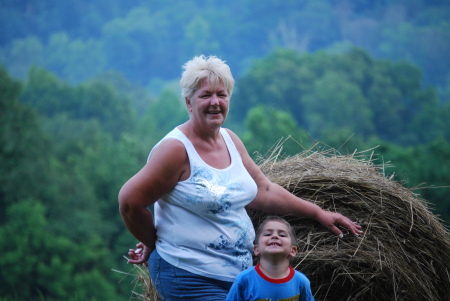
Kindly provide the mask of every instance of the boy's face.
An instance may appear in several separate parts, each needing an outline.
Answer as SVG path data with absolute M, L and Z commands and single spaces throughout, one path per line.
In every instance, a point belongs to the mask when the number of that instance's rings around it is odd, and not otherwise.
M 268 255 L 275 256 L 282 256 L 284 257 L 295 256 L 297 251 L 297 247 L 292 244 L 292 240 L 289 234 L 288 227 L 284 223 L 276 221 L 268 221 L 264 227 L 262 232 L 258 239 L 257 243 L 254 247 L 254 254 L 257 256 L 261 255 L 262 256 Z

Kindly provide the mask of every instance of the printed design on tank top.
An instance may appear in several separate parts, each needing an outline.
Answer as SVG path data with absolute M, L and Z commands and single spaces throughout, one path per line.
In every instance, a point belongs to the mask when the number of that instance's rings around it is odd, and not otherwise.
M 220 214 L 224 214 L 231 209 L 231 205 L 234 198 L 234 192 L 244 191 L 243 189 L 238 183 L 230 183 L 230 172 L 212 172 L 209 168 L 194 166 L 194 169 L 192 179 L 195 185 L 196 192 L 194 196 L 190 196 L 182 201 L 187 205 L 198 207 L 203 213 L 210 213 L 215 215 Z
M 232 251 L 232 257 L 224 266 L 231 266 L 240 265 L 242 270 L 244 270 L 252 266 L 252 257 L 245 244 L 247 240 L 247 236 L 253 226 L 250 221 L 242 220 L 232 223 L 220 218 L 229 214 L 236 193 L 243 192 L 243 187 L 237 183 L 233 183 L 230 179 L 230 173 L 226 171 L 221 171 L 215 172 L 209 168 L 198 166 L 194 166 L 191 180 L 195 183 L 196 192 L 195 195 L 187 198 L 182 201 L 187 205 L 197 207 L 195 210 L 199 210 L 205 214 L 213 214 L 224 226 L 232 228 L 233 238 L 226 237 L 225 235 L 221 235 L 205 247 L 217 250 Z
M 244 242 L 247 241 L 247 235 L 252 230 L 248 227 L 253 227 L 249 223 L 242 221 L 238 222 L 233 225 L 237 239 L 234 243 L 228 238 L 224 235 L 220 235 L 214 242 L 210 243 L 207 247 L 217 250 L 225 250 L 232 251 L 233 257 L 228 260 L 223 266 L 235 266 L 239 265 L 241 268 L 241 272 L 252 266 L 253 263 L 251 254 L 245 246 Z

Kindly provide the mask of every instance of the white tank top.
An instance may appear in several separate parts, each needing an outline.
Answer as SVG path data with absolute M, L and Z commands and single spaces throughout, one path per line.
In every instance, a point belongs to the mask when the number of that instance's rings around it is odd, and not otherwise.
M 231 165 L 224 169 L 216 169 L 205 163 L 198 154 L 190 140 L 176 127 L 161 140 L 172 138 L 180 141 L 184 144 L 190 163 L 190 176 L 187 180 L 178 182 L 174 189 L 157 201 L 154 207 L 157 236 L 156 248 L 161 257 L 172 265 L 195 274 L 224 281 L 233 281 L 240 272 L 252 266 L 252 254 L 255 235 L 252 223 L 244 207 L 255 198 L 257 191 L 257 186 L 243 165 L 240 155 L 227 131 L 221 127 L 220 132 L 226 143 L 231 159 Z

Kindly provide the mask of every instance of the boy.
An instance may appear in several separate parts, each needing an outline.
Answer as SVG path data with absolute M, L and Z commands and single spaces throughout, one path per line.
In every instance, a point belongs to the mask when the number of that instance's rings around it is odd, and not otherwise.
M 257 230 L 254 248 L 254 254 L 259 257 L 259 264 L 244 271 L 238 275 L 229 292 L 226 301 L 257 301 L 315 301 L 311 291 L 309 279 L 300 272 L 293 269 L 290 265 L 289 258 L 295 256 L 297 249 L 295 241 L 295 233 L 292 227 L 285 219 L 275 216 L 267 216 Z

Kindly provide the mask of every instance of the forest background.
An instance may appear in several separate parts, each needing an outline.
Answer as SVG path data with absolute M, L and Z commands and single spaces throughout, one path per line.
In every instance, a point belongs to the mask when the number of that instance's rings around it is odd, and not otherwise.
M 252 156 L 266 152 L 282 138 L 291 137 L 284 144 L 284 152 L 291 156 L 320 141 L 344 154 L 373 149 L 375 164 L 385 164 L 385 174 L 409 187 L 418 187 L 417 193 L 430 203 L 430 208 L 446 221 L 450 222 L 450 130 L 450 2 L 435 0 L 340 0 L 264 0 L 192 1 L 158 0 L 147 1 L 105 0 L 0 0 L 0 255 L 0 300 L 129 300 L 133 287 L 132 278 L 112 270 L 131 271 L 123 257 L 136 242 L 124 227 L 118 212 L 117 194 L 122 184 L 145 164 L 149 150 L 165 133 L 188 118 L 178 86 L 182 64 L 197 54 L 217 55 L 231 66 L 236 82 L 227 126 L 240 135 Z

